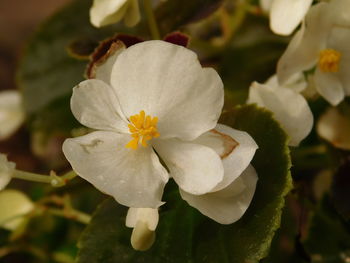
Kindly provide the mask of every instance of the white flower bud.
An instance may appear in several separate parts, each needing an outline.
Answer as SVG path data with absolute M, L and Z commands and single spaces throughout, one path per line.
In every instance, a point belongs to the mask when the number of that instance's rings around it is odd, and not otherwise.
M 135 228 L 133 229 L 131 237 L 131 244 L 132 246 L 135 250 L 144 251 L 148 250 L 153 244 L 155 240 L 155 232 L 150 230 L 149 229 L 147 223 L 144 221 L 138 221 Z
M 134 228 L 131 237 L 131 242 L 132 246 L 135 250 L 144 251 L 149 249 L 153 244 L 155 240 L 155 230 L 157 226 L 159 218 L 158 210 L 149 208 L 129 208 L 128 213 L 126 219 L 126 226 L 129 227 Z
M 13 231 L 22 224 L 25 219 L 23 216 L 32 210 L 34 206 L 33 202 L 23 193 L 19 191 L 15 190 L 5 190 L 0 192 L 0 227 Z
M 22 108 L 22 99 L 19 92 L 13 90 L 4 91 L 0 92 L 0 140 L 6 139 L 12 135 L 22 124 L 24 120 L 24 112 Z
M 11 162 L 8 161 L 6 155 L 2 154 L 0 154 L 0 191 L 4 189 L 8 184 L 10 181 L 15 168 L 15 163 Z

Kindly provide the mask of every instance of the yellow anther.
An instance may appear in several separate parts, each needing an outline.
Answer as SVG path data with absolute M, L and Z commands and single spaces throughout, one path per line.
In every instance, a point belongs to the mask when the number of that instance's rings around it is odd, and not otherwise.
M 160 135 L 157 130 L 157 125 L 158 119 L 157 117 L 153 117 L 153 118 L 149 115 L 146 116 L 145 112 L 143 110 L 138 114 L 129 117 L 131 124 L 128 125 L 130 133 L 132 138 L 130 142 L 125 146 L 126 148 L 137 149 L 140 142 L 142 146 L 146 147 L 147 145 L 147 141 L 151 140 L 153 138 L 159 137 Z
M 341 53 L 333 49 L 325 49 L 320 52 L 320 54 L 318 64 L 319 67 L 321 71 L 326 72 L 330 72 L 334 73 L 339 71 L 339 64 L 341 56 Z

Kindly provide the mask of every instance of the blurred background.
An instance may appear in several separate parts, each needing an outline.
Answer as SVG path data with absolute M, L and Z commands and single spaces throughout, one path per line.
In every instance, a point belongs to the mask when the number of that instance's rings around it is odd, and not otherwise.
M 1 0 L 0 3 L 0 90 L 12 89 L 16 89 L 16 68 L 20 60 L 26 42 L 35 31 L 39 24 L 71 0 Z M 8 154 L 9 159 L 16 162 L 18 168 L 26 170 L 33 171 L 38 168 L 38 164 L 35 159 L 30 153 L 29 148 L 29 140 L 28 135 L 22 128 L 13 136 L 4 142 L 0 141 L 0 152 Z
M 28 222 L 12 233 L 0 228 L 0 263 L 35 263 L 42 262 L 69 263 L 74 262 L 77 250 L 76 243 L 85 225 L 77 222 L 66 220 L 61 217 L 53 216 L 43 212 L 40 216 Z M 16 70 L 21 60 L 27 42 L 37 30 L 40 24 L 72 0 L 0 0 L 0 90 L 17 89 L 16 82 Z M 33 147 L 31 143 L 34 139 L 25 123 L 22 128 L 9 138 L 0 142 L 0 152 L 6 154 L 9 160 L 16 163 L 16 167 L 21 170 L 46 174 L 52 169 L 56 169 L 60 172 L 67 168 L 67 164 L 62 162 L 63 156 L 61 152 L 61 146 L 62 140 L 56 137 L 46 145 L 50 148 L 42 154 L 49 156 L 51 160 L 59 160 L 60 164 L 56 165 L 46 161 L 44 157 L 33 154 Z M 86 211 L 91 213 L 104 196 L 96 191 L 91 192 L 90 186 L 81 180 L 77 180 L 70 186 L 74 189 L 69 197 L 65 196 L 61 190 L 53 189 L 49 185 L 35 184 L 20 180 L 13 180 L 7 188 L 20 190 L 26 193 L 31 200 L 37 201 L 48 195 L 50 196 L 49 203 L 57 208 L 63 207 L 63 200 L 74 199 L 73 203 L 87 204 Z M 79 198 L 74 198 L 74 193 L 79 192 Z M 87 187 L 90 193 L 83 194 Z

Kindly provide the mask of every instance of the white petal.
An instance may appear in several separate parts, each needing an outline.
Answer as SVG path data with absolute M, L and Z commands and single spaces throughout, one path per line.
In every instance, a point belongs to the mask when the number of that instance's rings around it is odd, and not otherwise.
M 260 6 L 265 13 L 268 13 L 270 11 L 272 4 L 274 0 L 259 0 L 259 2 Z
M 331 25 L 329 17 L 326 12 L 328 5 L 325 3 L 319 3 L 311 8 L 306 18 L 306 21 L 292 39 L 287 48 L 287 49 L 278 62 L 277 69 L 277 73 L 280 85 L 283 85 L 295 74 L 311 68 L 317 63 L 319 56 L 319 52 L 326 47 L 326 42 L 329 31 Z
M 341 54 L 339 65 L 339 71 L 336 75 L 340 76 L 339 77 L 346 95 L 350 95 L 350 76 L 349 72 L 350 62 L 350 45 L 349 47 L 350 39 L 350 27 L 333 27 L 330 35 L 328 43 L 328 47 L 337 51 Z
M 34 207 L 34 205 L 30 199 L 26 195 L 19 191 L 15 190 L 5 190 L 0 192 L 0 227 L 13 231 L 20 226 L 24 219 L 23 216 L 31 211 Z
M 334 106 L 338 104 L 343 100 L 345 95 L 343 87 L 339 77 L 337 74 L 333 73 L 322 72 L 319 68 L 317 68 L 315 74 L 314 78 L 315 84 L 316 89 L 321 96 L 323 97 L 330 103 Z
M 268 109 L 273 112 L 275 117 L 280 123 L 291 139 L 289 144 L 296 147 L 311 131 L 313 124 L 313 115 L 304 97 L 298 93 L 290 89 L 280 87 L 274 88 L 254 82 L 251 86 L 249 92 L 249 97 L 247 103 L 255 103 L 260 106 Z
M 21 95 L 18 91 L 12 90 L 8 90 L 0 92 L 0 140 L 7 139 L 9 137 L 23 124 L 25 115 L 22 106 L 22 99 Z
M 312 38 L 309 38 L 310 41 L 304 41 L 305 29 L 305 25 L 304 22 L 300 30 L 296 32 L 294 36 L 291 40 L 286 50 L 283 54 L 279 60 L 277 64 L 277 73 L 278 79 L 280 84 L 283 85 L 290 79 L 292 75 L 299 73 L 314 66 L 317 62 L 319 50 L 313 48 Z
M 306 14 L 312 3 L 312 0 L 274 0 L 271 6 L 270 15 L 270 26 L 273 32 L 277 34 L 284 35 L 290 35 L 294 30 L 300 23 Z
M 334 20 L 333 23 L 336 25 L 343 27 L 349 27 L 350 25 L 350 15 L 349 17 L 350 9 L 350 2 L 347 0 L 333 0 L 329 2 L 328 12 L 332 15 Z
M 223 180 L 224 171 L 222 162 L 218 154 L 212 149 L 208 147 L 190 142 L 186 142 L 176 139 L 169 139 L 165 140 L 156 140 L 154 144 L 155 149 L 170 171 L 170 176 L 174 178 L 179 187 L 187 192 L 197 195 L 203 194 L 212 191 L 217 184 Z
M 342 83 L 342 86 L 344 90 L 346 96 L 350 96 L 350 76 L 349 72 L 350 64 L 350 52 L 349 52 L 347 57 L 343 56 L 340 62 L 338 75 Z
M 95 79 L 85 80 L 73 88 L 73 94 L 71 100 L 71 109 L 76 119 L 85 126 L 95 129 L 117 131 L 127 133 L 128 131 L 128 123 L 120 109 L 119 102 L 111 87 L 102 81 Z
M 154 231 L 156 229 L 159 219 L 158 209 L 146 208 L 129 208 L 126 219 L 126 226 L 131 228 L 135 228 L 137 224 L 138 221 L 142 221 L 146 223 L 149 230 Z
M 8 161 L 6 155 L 2 154 L 0 154 L 0 191 L 4 189 L 9 183 L 11 179 L 15 169 L 15 163 L 11 162 Z
M 271 87 L 278 87 L 280 86 L 278 80 L 277 75 L 274 75 L 272 76 L 265 81 L 265 84 Z
M 252 137 L 246 132 L 237 130 L 227 126 L 220 124 L 218 124 L 215 129 L 215 132 L 211 131 L 204 134 L 195 140 L 194 142 L 200 144 L 210 147 L 215 150 L 218 155 L 221 156 L 224 168 L 224 177 L 222 181 L 212 190 L 217 191 L 222 189 L 226 187 L 242 174 L 243 171 L 247 168 L 251 161 L 258 147 Z M 224 146 L 226 140 L 225 136 L 228 136 L 233 139 L 237 143 L 227 152 Z
M 162 41 L 147 41 L 130 47 L 118 57 L 112 71 L 112 84 L 120 101 L 122 109 L 127 117 L 137 114 L 143 109 L 148 115 L 159 117 L 158 130 L 162 138 L 178 137 L 188 141 L 194 139 L 203 133 L 215 127 L 223 106 L 223 84 L 217 72 L 210 68 L 202 68 L 195 53 L 183 47 Z
M 320 118 L 317 124 L 317 131 L 320 136 L 321 137 L 329 142 L 336 147 L 342 149 L 346 150 L 350 150 L 350 121 L 348 117 L 343 115 L 335 108 L 329 108 Z
M 130 0 L 130 4 L 129 4 L 124 17 L 124 22 L 126 26 L 131 27 L 135 26 L 140 20 L 141 19 L 139 7 L 139 0 Z
M 160 163 L 158 158 L 151 147 L 140 147 L 135 151 L 124 146 L 132 139 L 130 135 L 98 131 L 84 136 L 66 140 L 63 145 L 63 152 L 77 174 L 91 183 L 101 191 L 114 197 L 120 204 L 131 207 L 142 207 L 157 208 L 162 204 L 161 199 L 164 187 L 168 179 L 167 171 Z
M 293 90 L 296 92 L 300 93 L 301 92 L 307 88 L 308 84 L 303 74 L 304 73 L 297 73 L 293 75 L 284 83 L 283 87 L 292 89 Z M 265 84 L 273 88 L 278 87 L 280 86 L 278 80 L 277 75 L 272 75 L 265 83 Z
M 96 27 L 99 27 L 115 23 L 122 19 L 127 9 L 129 0 L 94 0 L 92 8 L 90 10 L 90 20 L 92 24 Z
M 241 176 L 239 177 L 223 190 L 198 196 L 187 193 L 180 189 L 180 193 L 183 199 L 187 201 L 192 206 L 199 210 L 201 213 L 222 224 L 230 224 L 240 219 L 249 206 L 255 191 L 257 180 L 257 175 L 255 170 L 252 166 L 248 166 Z

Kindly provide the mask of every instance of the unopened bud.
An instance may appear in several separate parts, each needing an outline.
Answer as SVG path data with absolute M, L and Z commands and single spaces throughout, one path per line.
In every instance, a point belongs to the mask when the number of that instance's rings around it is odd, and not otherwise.
M 148 250 L 153 244 L 155 240 L 155 232 L 150 230 L 147 223 L 143 221 L 138 221 L 135 228 L 133 230 L 131 237 L 131 243 L 132 247 L 136 250 L 143 251 Z

